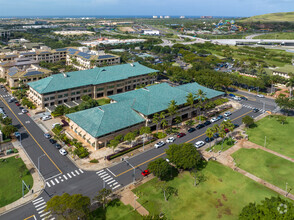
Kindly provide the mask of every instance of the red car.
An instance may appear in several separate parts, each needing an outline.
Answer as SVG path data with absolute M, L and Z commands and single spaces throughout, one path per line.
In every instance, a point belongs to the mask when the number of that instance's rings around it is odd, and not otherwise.
M 225 133 L 228 133 L 229 131 L 229 129 L 227 127 L 225 130 Z
M 180 138 L 186 135 L 185 133 L 181 133 L 177 134 L 177 137 Z
M 143 170 L 141 174 L 144 176 L 148 176 L 150 173 L 150 171 L 148 170 L 144 170 L 144 172 Z
M 16 106 L 20 106 L 20 103 L 19 102 L 15 102 Z

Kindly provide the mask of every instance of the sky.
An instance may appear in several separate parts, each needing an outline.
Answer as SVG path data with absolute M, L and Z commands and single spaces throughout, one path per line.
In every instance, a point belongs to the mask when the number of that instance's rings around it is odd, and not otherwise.
M 165 15 L 176 16 L 180 15 L 191 16 L 200 16 L 204 15 L 221 16 L 226 16 L 243 17 L 276 12 L 286 12 L 290 10 L 294 10 L 294 0 L 0 0 L 0 17 L 11 16 L 79 16 L 89 16 L 118 15 Z

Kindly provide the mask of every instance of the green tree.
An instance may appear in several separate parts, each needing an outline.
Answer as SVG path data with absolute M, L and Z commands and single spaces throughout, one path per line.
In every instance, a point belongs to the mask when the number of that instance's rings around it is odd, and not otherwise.
M 176 165 L 176 167 L 188 170 L 195 168 L 199 165 L 202 159 L 201 158 L 200 154 L 194 146 L 193 144 L 189 143 L 184 143 L 179 145 L 175 144 L 169 145 L 169 147 L 166 151 L 167 156 L 170 161 L 171 162 Z
M 212 128 L 208 128 L 205 133 L 207 137 L 211 139 L 213 137 L 214 133 Z M 210 148 L 211 146 L 211 140 L 210 142 Z
M 187 98 L 186 101 L 186 105 L 189 106 L 190 106 L 191 110 L 190 109 L 191 117 L 192 119 L 192 113 L 193 109 L 195 106 L 195 96 L 191 93 L 189 93 L 186 98 Z
M 118 140 L 114 139 L 113 139 L 109 141 L 111 142 L 106 146 L 112 148 L 112 149 L 114 153 L 115 148 L 117 147 L 120 142 Z
M 157 113 L 156 112 L 153 116 L 152 122 L 155 124 L 156 124 L 156 130 L 158 134 L 158 126 L 160 122 L 159 114 Z
M 101 205 L 102 204 L 104 210 L 106 206 L 110 201 L 110 199 L 108 199 L 112 192 L 110 189 L 109 189 L 104 188 L 100 190 L 97 196 L 95 196 L 94 200 L 98 201 Z
M 134 132 L 130 132 L 128 133 L 124 136 L 124 141 L 127 141 L 131 143 L 131 147 L 132 146 L 134 139 L 135 141 L 136 135 Z
M 179 125 L 182 121 L 182 117 L 178 116 L 176 116 L 175 121 L 175 122 L 177 126 L 177 129 Z
M 248 205 L 244 207 L 239 215 L 239 220 L 255 220 L 268 219 L 283 220 L 290 219 L 294 219 L 294 207 L 293 203 L 288 201 L 288 200 L 281 199 L 280 197 L 273 197 L 269 198 L 265 198 L 265 200 L 262 200 L 260 204 L 253 203 L 249 203 Z
M 242 124 L 243 122 L 246 126 L 247 127 L 248 127 L 254 124 L 254 119 L 248 115 L 246 115 L 246 116 L 242 118 Z
M 196 97 L 198 101 L 198 105 L 197 105 L 200 112 L 199 116 L 199 120 L 201 123 L 201 119 L 200 117 L 201 113 L 201 109 L 203 106 L 203 104 L 206 100 L 206 93 L 204 92 L 200 89 L 199 89 L 196 94 Z
M 200 184 L 200 183 L 205 181 L 206 179 L 203 173 L 199 171 L 195 168 L 191 170 L 190 173 L 194 180 L 194 186 L 196 186 Z
M 168 124 L 167 120 L 163 119 L 161 122 L 161 125 L 164 130 L 168 125 Z
M 18 130 L 15 126 L 11 125 L 5 125 L 2 129 L 2 131 L 5 137 L 9 138 L 11 134 L 17 131 Z
M 193 120 L 187 120 L 189 121 L 185 121 L 187 122 L 185 123 L 187 127 L 191 127 L 195 125 L 195 121 Z
M 54 215 L 56 215 L 64 219 L 77 219 L 78 217 L 82 219 L 86 217 L 90 212 L 90 198 L 79 194 L 70 195 L 66 193 L 62 194 L 64 195 L 58 196 L 59 195 L 52 197 L 47 203 L 47 207 L 46 205 L 45 212 L 51 211 L 50 212 Z
M 288 85 L 289 89 L 290 93 L 289 94 L 290 99 L 292 96 L 292 90 L 294 86 L 294 77 L 292 76 L 288 81 L 286 84 L 287 87 Z
M 222 149 L 223 151 L 223 145 L 224 139 L 226 135 L 225 130 L 222 128 L 219 132 L 219 137 L 221 137 L 222 141 L 221 151 Z
M 171 120 L 173 123 L 173 117 L 176 113 L 177 115 L 177 108 L 178 110 L 177 104 L 175 100 L 171 100 L 169 104 L 168 109 L 167 108 L 169 116 L 171 116 Z
M 162 158 L 159 158 L 153 161 L 148 164 L 148 168 L 154 175 L 155 176 L 159 178 L 159 180 L 168 180 L 170 177 L 172 169 L 172 167 L 166 160 Z
M 149 127 L 142 127 L 140 130 L 140 135 L 144 136 L 143 137 L 143 149 L 144 151 L 144 147 L 146 136 L 150 134 L 151 134 L 151 128 Z
M 178 191 L 177 189 L 173 187 L 168 185 L 167 182 L 163 181 L 159 181 L 156 186 L 156 187 L 160 189 L 163 194 L 165 201 L 167 202 L 170 197 L 170 196 L 174 195 L 176 196 L 178 195 Z
M 12 124 L 12 119 L 8 117 L 4 118 L 3 120 L 3 117 L 1 121 L 4 125 L 8 125 Z
M 287 120 L 287 117 L 283 115 L 277 115 L 275 116 L 277 121 L 284 125 Z

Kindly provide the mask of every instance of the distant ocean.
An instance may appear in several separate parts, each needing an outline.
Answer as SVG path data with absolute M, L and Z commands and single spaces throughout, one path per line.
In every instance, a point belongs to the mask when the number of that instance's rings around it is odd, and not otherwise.
M 128 18 L 132 19 L 137 18 L 151 18 L 154 16 L 152 15 L 98 15 L 94 16 L 90 15 L 84 15 L 78 16 L 72 15 L 74 16 L 0 16 L 0 18 L 13 18 L 36 19 L 54 19 L 77 18 L 90 18 L 95 19 L 93 18 L 106 19 L 124 19 Z M 232 18 L 232 16 L 213 16 L 213 18 Z M 185 16 L 185 18 L 199 18 L 202 16 Z M 170 18 L 178 18 L 181 16 L 177 15 L 179 16 L 170 16 Z M 159 18 L 159 15 L 158 16 Z

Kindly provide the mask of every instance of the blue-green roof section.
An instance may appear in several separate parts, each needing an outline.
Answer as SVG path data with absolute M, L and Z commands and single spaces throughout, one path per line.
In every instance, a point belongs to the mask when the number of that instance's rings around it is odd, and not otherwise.
M 125 101 L 117 103 L 113 103 L 93 108 L 78 112 L 66 115 L 68 118 L 80 126 L 84 130 L 92 136 L 96 138 L 96 137 L 100 137 L 111 133 L 116 131 L 130 127 L 145 121 L 143 117 L 142 117 L 136 112 L 131 109 L 132 101 L 128 100 L 129 101 Z
M 29 86 L 39 93 L 43 94 L 70 89 L 76 88 L 84 86 L 96 85 L 122 80 L 133 77 L 153 73 L 158 71 L 147 67 L 136 62 L 132 64 L 125 64 L 103 67 L 97 67 L 92 69 L 80 71 L 70 72 L 62 74 L 56 74 L 34 82 L 28 83 Z
M 132 108 L 137 111 L 147 116 L 159 112 L 163 111 L 167 109 L 171 100 L 175 100 L 178 106 L 186 103 L 186 100 L 189 93 L 196 94 L 199 89 L 206 93 L 206 97 L 210 99 L 224 94 L 224 93 L 201 86 L 197 83 L 192 83 L 180 86 L 173 87 L 166 83 L 150 86 L 140 89 L 131 91 L 124 93 L 109 96 L 109 98 L 118 102 L 129 100 L 133 100 Z

